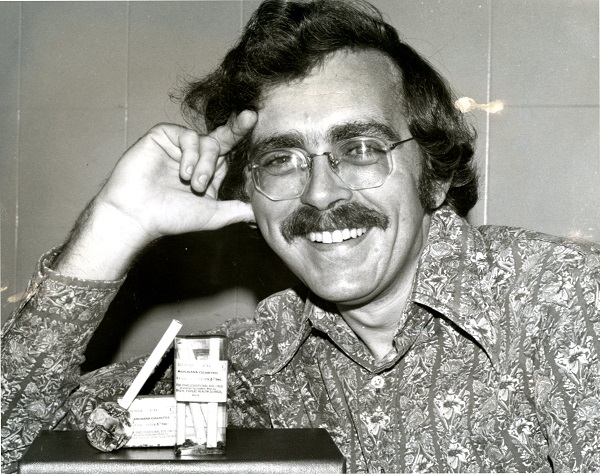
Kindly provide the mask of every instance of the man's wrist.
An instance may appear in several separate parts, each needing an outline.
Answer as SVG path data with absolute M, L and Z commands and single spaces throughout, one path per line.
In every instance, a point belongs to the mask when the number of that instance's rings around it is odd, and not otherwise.
M 134 260 L 153 239 L 135 220 L 121 212 L 112 206 L 101 202 L 92 201 L 80 217 L 62 251 L 54 263 L 54 270 L 62 275 L 89 280 L 117 280 L 123 277 Z

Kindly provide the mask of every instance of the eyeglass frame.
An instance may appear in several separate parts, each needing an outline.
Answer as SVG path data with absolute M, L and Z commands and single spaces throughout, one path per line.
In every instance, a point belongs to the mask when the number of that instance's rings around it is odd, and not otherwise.
M 272 201 L 280 201 L 294 199 L 302 196 L 310 179 L 312 171 L 312 164 L 315 157 L 323 156 L 327 156 L 329 165 L 332 171 L 348 189 L 353 190 L 372 189 L 382 186 L 393 171 L 393 160 L 391 154 L 394 149 L 400 145 L 414 139 L 414 137 L 410 137 L 399 141 L 390 143 L 385 140 L 378 137 L 368 136 L 356 136 L 336 143 L 331 151 L 311 154 L 304 149 L 295 147 L 283 148 L 276 148 L 263 152 L 258 156 L 282 150 L 290 150 L 298 152 L 304 162 L 302 165 L 308 169 L 308 177 L 300 193 L 290 197 L 278 198 L 274 198 L 270 196 L 258 186 L 255 176 L 255 170 L 261 166 L 257 163 L 253 163 L 251 158 L 249 165 L 253 184 L 256 190 Z M 379 184 L 371 186 L 352 187 L 345 182 L 334 168 L 341 160 L 335 160 L 333 153 L 347 143 L 358 139 L 367 139 L 380 141 L 385 144 L 385 150 L 390 169 L 388 173 Z

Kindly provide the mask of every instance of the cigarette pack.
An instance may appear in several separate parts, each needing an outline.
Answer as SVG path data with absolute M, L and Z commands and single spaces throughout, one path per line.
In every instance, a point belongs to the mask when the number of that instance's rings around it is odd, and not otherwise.
M 225 449 L 227 418 L 226 410 L 227 394 L 227 340 L 225 336 L 213 335 L 211 336 L 184 336 L 175 338 L 175 398 L 177 402 L 177 422 L 176 453 L 181 456 L 191 456 L 209 454 L 223 454 Z
M 174 395 L 162 395 L 160 396 L 138 396 L 132 403 L 129 410 L 133 427 L 133 436 L 125 446 L 127 448 L 138 447 L 173 447 L 176 443 L 176 427 L 177 419 L 176 415 L 177 405 Z

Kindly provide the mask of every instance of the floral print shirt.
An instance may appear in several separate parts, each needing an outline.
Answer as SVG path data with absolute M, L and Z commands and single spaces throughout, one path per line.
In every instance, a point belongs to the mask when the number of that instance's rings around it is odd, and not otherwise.
M 521 229 L 487 226 L 475 229 L 448 208 L 435 211 L 427 243 L 420 260 L 410 301 L 404 309 L 394 340 L 394 350 L 383 360 L 377 361 L 334 309 L 304 288 L 286 290 L 261 301 L 253 319 L 229 321 L 221 328 L 230 340 L 229 422 L 231 426 L 284 428 L 325 427 L 346 458 L 348 471 L 393 472 L 427 471 L 448 472 L 600 471 L 600 245 L 577 243 Z M 121 282 L 87 282 L 63 277 L 48 269 L 53 257 L 50 253 L 41 262 L 25 301 L 4 328 L 2 350 L 2 455 L 6 471 L 43 428 L 81 429 L 87 416 L 100 400 L 114 400 L 126 390 L 145 358 L 118 363 L 81 376 L 79 369 L 85 347 Z M 153 393 L 171 393 L 173 373 L 169 368 L 153 388 Z

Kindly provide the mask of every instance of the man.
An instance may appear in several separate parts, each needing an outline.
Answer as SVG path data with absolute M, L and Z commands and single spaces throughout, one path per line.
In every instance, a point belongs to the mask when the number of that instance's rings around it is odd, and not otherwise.
M 240 41 L 214 73 L 189 87 L 184 101 L 195 129 L 207 127 L 208 135 L 170 124 L 154 127 L 123 156 L 106 185 L 87 208 L 64 247 L 43 257 L 23 305 L 3 330 L 3 453 L 5 466 L 17 459 L 42 428 L 79 428 L 99 401 L 117 399 L 140 367 L 140 360 L 121 363 L 81 376 L 78 369 L 86 345 L 132 261 L 150 242 L 163 235 L 220 228 L 235 222 L 255 222 L 270 245 L 304 284 L 261 301 L 254 319 L 229 322 L 223 328 L 230 340 L 229 423 L 237 426 L 326 427 L 346 457 L 350 472 L 600 470 L 600 296 L 600 249 L 518 229 L 490 227 L 475 230 L 463 218 L 476 201 L 477 183 L 472 163 L 473 139 L 441 78 L 373 10 L 332 0 L 298 4 L 268 1 L 257 10 Z M 172 388 L 169 372 L 154 386 L 154 393 L 168 393 Z

